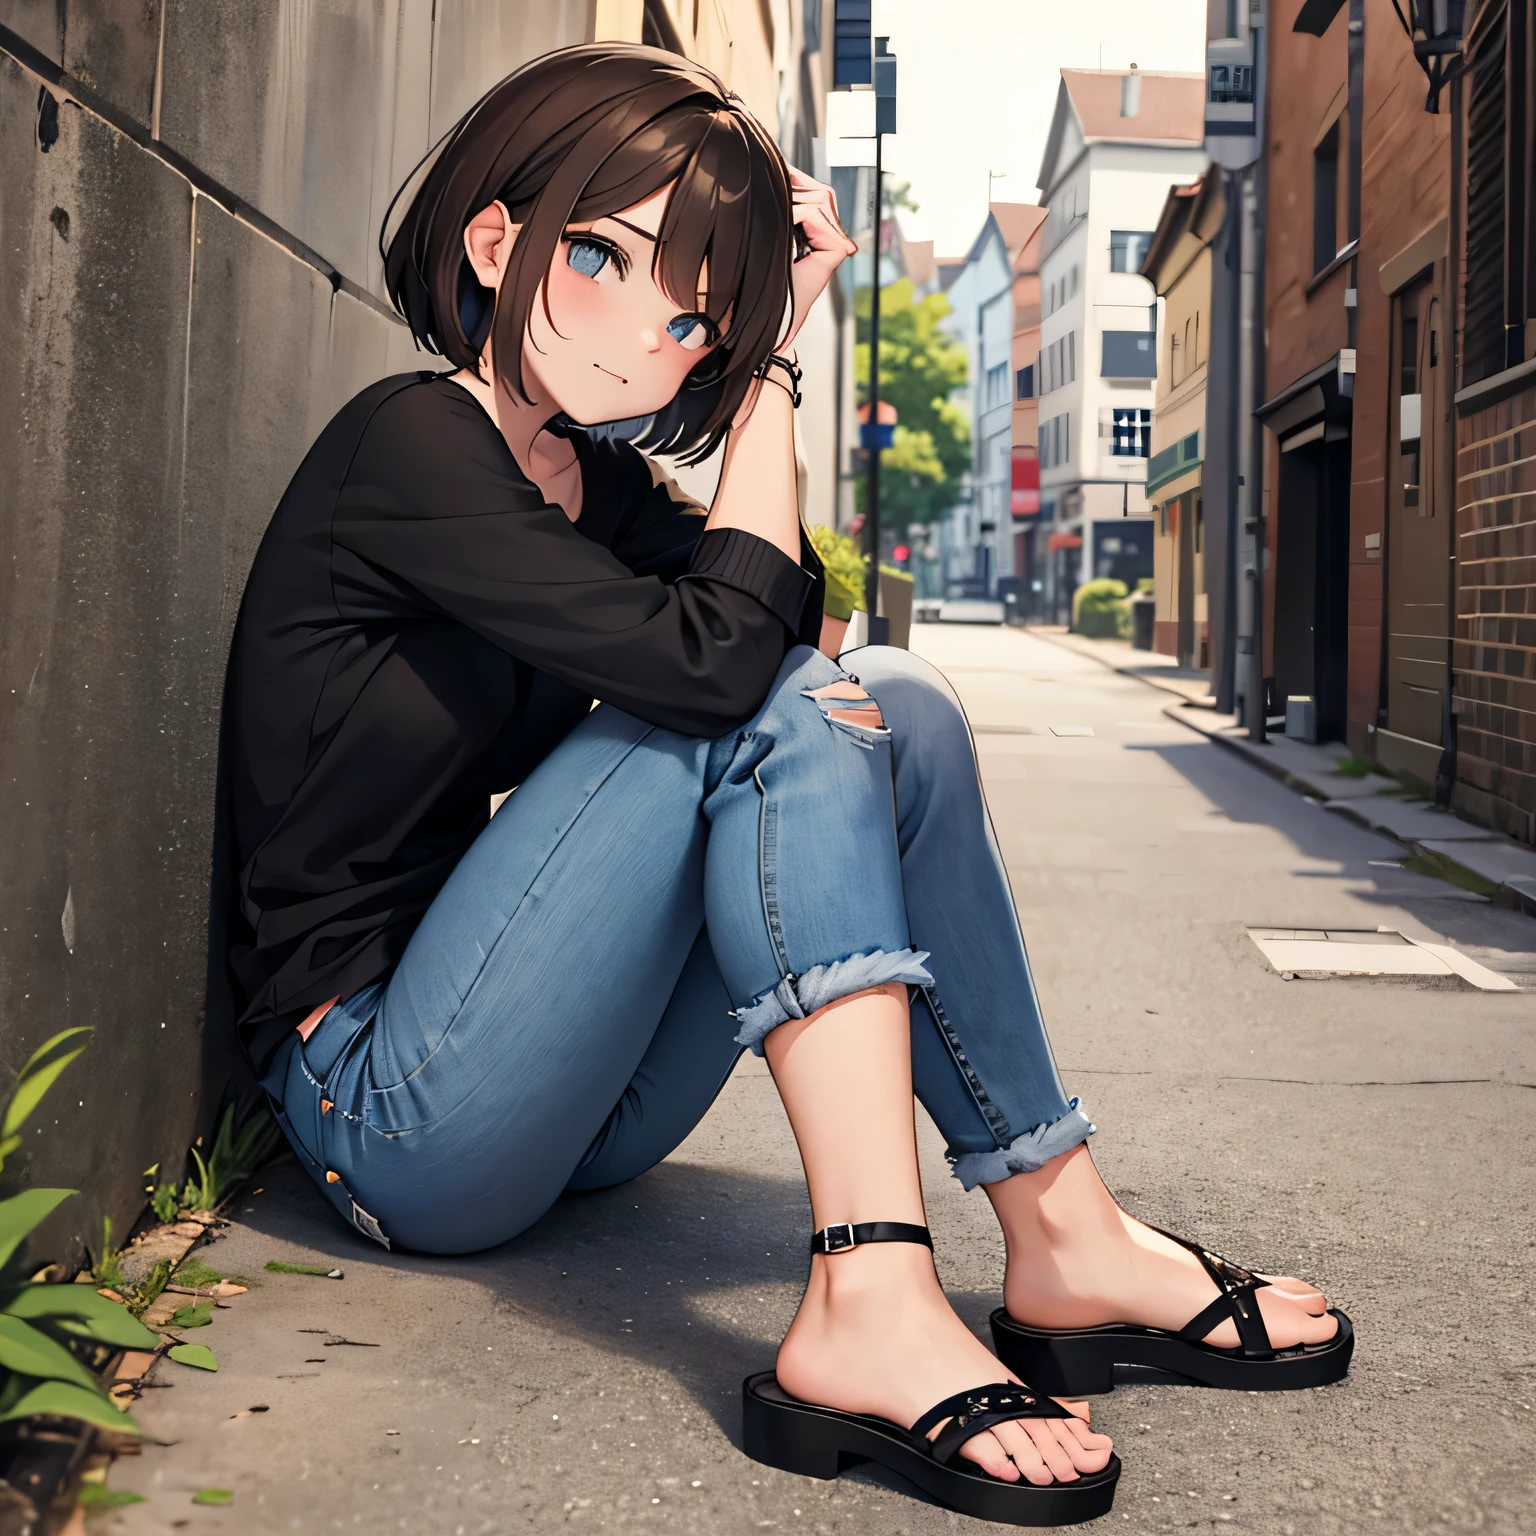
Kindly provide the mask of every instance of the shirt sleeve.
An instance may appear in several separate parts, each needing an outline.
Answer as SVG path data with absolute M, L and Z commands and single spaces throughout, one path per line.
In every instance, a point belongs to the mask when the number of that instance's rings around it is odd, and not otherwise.
M 653 464 L 631 449 L 635 485 L 613 538 L 612 551 L 632 571 L 658 574 L 669 582 L 700 574 L 698 562 L 709 561 L 710 574 L 729 583 L 733 570 L 756 568 L 761 556 L 749 553 L 754 545 L 780 551 L 755 539 L 730 551 L 706 546 L 720 535 L 704 530 L 705 510 Z M 809 580 L 785 583 L 803 595 L 797 622 L 789 619 L 787 607 L 776 606 L 799 643 L 818 646 L 826 591 L 824 568 L 806 531 L 801 527 L 799 571 Z M 762 569 L 763 580 L 784 580 L 789 562 L 773 562 L 774 576 Z
M 615 553 L 579 533 L 559 507 L 548 506 L 520 471 L 495 426 L 467 392 L 440 382 L 399 392 L 383 404 L 364 433 L 332 518 L 333 566 L 338 602 L 360 618 L 445 616 L 462 623 L 507 652 L 655 725 L 694 735 L 715 736 L 744 722 L 758 709 L 799 627 L 814 578 L 770 544 L 740 530 L 712 530 L 696 540 L 685 568 L 670 583 L 656 573 L 637 574 Z

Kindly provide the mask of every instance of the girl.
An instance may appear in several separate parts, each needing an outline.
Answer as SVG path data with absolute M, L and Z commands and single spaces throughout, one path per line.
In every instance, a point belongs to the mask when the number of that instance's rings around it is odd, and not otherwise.
M 998 1345 L 1039 1391 L 1107 1390 L 1115 1362 L 1148 1360 L 1221 1385 L 1308 1385 L 1344 1371 L 1350 1332 L 1312 1289 L 1268 1283 L 1131 1220 L 1099 1181 L 1084 1144 L 1093 1127 L 1057 1079 L 961 710 L 940 675 L 902 651 L 861 649 L 850 673 L 819 651 L 821 574 L 798 523 L 792 421 L 799 394 L 794 337 L 850 246 L 828 189 L 791 170 L 743 105 L 703 68 L 657 50 L 599 44 L 548 55 L 498 85 L 457 125 L 407 189 L 384 247 L 388 288 L 419 342 L 455 366 L 372 385 L 325 428 L 278 506 L 246 588 L 229 671 L 237 898 L 231 965 L 242 996 L 241 1038 L 300 1158 L 344 1218 L 382 1243 L 455 1254 L 506 1242 L 562 1194 L 627 1181 L 666 1156 L 701 1118 L 744 1047 L 766 1054 L 804 1160 L 816 1230 L 808 1289 L 776 1367 L 746 1384 L 748 1452 L 778 1465 L 829 1477 L 851 1456 L 896 1466 L 952 1507 L 1020 1524 L 1088 1519 L 1109 1507 L 1119 1464 L 1084 1415 L 1019 1385 L 955 1317 L 936 1279 L 920 1196 L 912 1114 L 913 1086 L 947 1137 L 957 1178 L 987 1190 L 1009 1242 Z M 723 474 L 707 516 L 650 466 L 638 446 L 700 458 L 724 442 Z

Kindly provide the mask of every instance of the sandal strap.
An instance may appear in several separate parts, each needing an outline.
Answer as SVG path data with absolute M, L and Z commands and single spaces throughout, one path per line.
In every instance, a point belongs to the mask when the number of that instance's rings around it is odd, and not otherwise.
M 1178 1332 L 1179 1339 L 1198 1344 L 1216 1327 L 1229 1320 L 1235 1324 L 1244 1358 L 1273 1358 L 1275 1351 L 1256 1300 L 1256 1292 L 1271 1283 L 1243 1267 L 1210 1250 L 1165 1229 L 1153 1228 L 1195 1255 L 1219 1289 L 1219 1294 Z
M 812 1254 L 838 1254 L 869 1243 L 890 1242 L 911 1243 L 933 1248 L 931 1235 L 926 1226 L 896 1222 L 870 1222 L 857 1224 L 841 1223 L 830 1224 L 813 1235 L 810 1246 Z
M 969 1440 L 999 1424 L 1025 1418 L 1072 1418 L 1073 1414 L 1052 1399 L 1038 1395 L 1029 1388 L 1016 1383 L 995 1383 L 954 1394 L 932 1407 L 913 1424 L 909 1432 L 938 1463 L 947 1464 Z M 927 1437 L 935 1426 L 946 1419 L 950 1421 L 930 1443 Z

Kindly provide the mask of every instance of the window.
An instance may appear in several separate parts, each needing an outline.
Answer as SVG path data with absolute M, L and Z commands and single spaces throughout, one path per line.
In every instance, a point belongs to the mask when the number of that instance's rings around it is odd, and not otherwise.
M 1148 250 L 1152 236 L 1152 231 L 1129 231 L 1117 230 L 1111 232 L 1110 255 L 1111 271 L 1134 273 L 1139 272 Z
M 1065 413 L 1049 419 L 1041 425 L 1039 436 L 1039 456 L 1042 467 L 1053 468 L 1066 463 L 1070 456 L 1070 415 Z
M 1313 272 L 1320 272 L 1332 262 L 1338 250 L 1338 210 L 1340 122 L 1336 120 L 1314 150 L 1313 245 Z
M 1151 427 L 1151 412 L 1149 408 L 1112 408 L 1111 421 L 1111 455 L 1115 457 L 1144 458 L 1148 456 Z
M 1108 378 L 1141 378 L 1152 379 L 1156 377 L 1155 331 L 1106 331 L 1101 334 L 1103 340 L 1101 375 Z
M 1525 360 L 1536 345 L 1528 324 L 1536 307 L 1536 231 L 1533 227 L 1530 165 L 1527 159 L 1532 116 L 1536 113 L 1529 57 L 1533 22 L 1531 0 L 1487 0 L 1470 29 L 1465 50 L 1467 66 L 1465 309 L 1462 384 L 1476 383 Z
M 1034 376 L 1035 372 L 1035 365 L 1029 365 L 1016 370 L 1015 381 L 1015 398 L 1020 401 L 1035 398 Z
M 1008 401 L 1008 363 L 1000 362 L 986 369 L 985 409 L 992 409 Z
M 1042 370 L 1041 393 L 1047 393 L 1075 381 L 1075 332 L 1071 332 L 1046 346 L 1041 355 Z

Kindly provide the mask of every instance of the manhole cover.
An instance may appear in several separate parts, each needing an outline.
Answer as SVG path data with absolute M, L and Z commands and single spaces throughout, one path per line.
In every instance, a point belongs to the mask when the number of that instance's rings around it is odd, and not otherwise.
M 1253 928 L 1246 931 L 1276 972 L 1289 979 L 1352 976 L 1458 976 L 1479 989 L 1498 991 L 1520 990 L 1512 982 L 1451 947 L 1414 940 L 1395 930 Z

